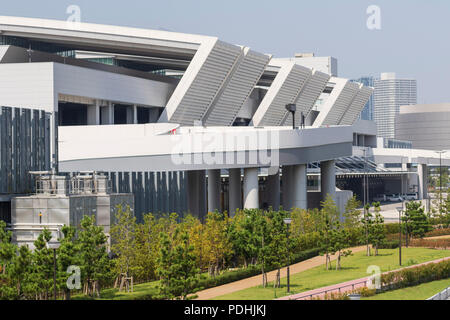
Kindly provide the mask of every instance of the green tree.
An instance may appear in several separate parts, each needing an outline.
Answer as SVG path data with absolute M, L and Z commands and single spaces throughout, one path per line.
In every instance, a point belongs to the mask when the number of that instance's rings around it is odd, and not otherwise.
M 373 219 L 371 221 L 369 228 L 369 240 L 373 247 L 375 247 L 375 256 L 377 256 L 379 247 L 385 240 L 386 237 L 384 223 L 384 219 L 380 213 L 381 209 L 380 204 L 378 201 L 377 203 L 373 203 L 373 206 L 375 211 L 375 215 Z
M 199 276 L 199 269 L 196 265 L 196 258 L 194 254 L 194 248 L 189 242 L 189 237 L 186 231 L 182 233 L 178 228 L 172 239 L 165 233 L 160 233 L 160 240 L 161 242 L 158 263 L 158 274 L 160 277 L 159 294 L 162 299 L 179 299 L 186 300 L 188 295 L 198 290 Z
M 216 211 L 208 213 L 204 227 L 204 236 L 206 240 L 204 244 L 209 264 L 209 275 L 214 276 L 218 275 L 220 271 L 225 265 L 226 260 L 232 253 L 232 247 L 229 239 L 228 232 L 229 225 L 228 224 L 228 217 L 225 215 Z
M 403 228 L 409 236 L 423 238 L 427 232 L 431 231 L 432 227 L 429 221 L 429 217 L 425 213 L 421 203 L 419 202 L 410 202 L 406 204 L 406 209 L 404 217 L 402 217 L 403 223 Z
M 267 264 L 272 268 L 277 269 L 276 281 L 274 283 L 274 288 L 279 288 L 281 285 L 281 281 L 280 277 L 281 273 L 281 267 L 287 264 L 290 259 L 289 255 L 291 252 L 288 247 L 287 227 L 283 220 L 289 215 L 286 211 L 269 211 L 269 223 L 268 230 L 270 234 L 270 241 L 267 246 L 268 250 Z
M 341 270 L 341 258 L 346 257 L 352 254 L 352 250 L 344 250 L 349 247 L 350 234 L 347 228 L 346 229 L 340 221 L 336 221 L 333 227 L 329 232 L 330 251 L 338 253 L 336 264 L 336 270 Z
M 70 290 L 67 285 L 67 281 L 71 275 L 66 272 L 70 266 L 80 265 L 79 248 L 76 238 L 76 229 L 71 226 L 64 226 L 61 230 L 63 237 L 60 241 L 60 246 L 58 249 L 57 261 L 58 273 L 58 278 L 59 288 L 64 290 L 64 296 L 66 300 L 70 300 Z
M 103 231 L 103 228 L 95 225 L 95 216 L 84 216 L 82 220 L 78 238 L 79 244 L 82 280 L 83 278 L 84 285 L 84 294 L 92 296 L 96 293 L 99 297 L 101 285 L 110 282 L 113 275 L 111 271 L 112 267 L 112 264 L 108 256 L 106 248 L 107 242 L 107 238 Z
M 332 230 L 335 229 L 336 223 L 339 221 L 340 215 L 339 211 L 332 197 L 328 194 L 325 200 L 321 203 L 322 207 L 320 211 L 321 220 L 320 223 L 320 232 L 321 238 L 320 242 L 322 250 L 322 254 L 324 254 L 326 259 L 326 269 L 329 270 L 331 260 L 331 256 L 335 253 L 334 249 L 334 245 L 332 241 Z
M 14 257 L 13 262 L 9 271 L 9 275 L 11 280 L 11 284 L 14 284 L 16 291 L 16 295 L 13 297 L 19 299 L 22 298 L 33 298 L 37 299 L 38 291 L 41 289 L 38 285 L 34 280 L 35 272 L 33 261 L 34 260 L 32 252 L 29 250 L 28 246 L 24 245 L 19 248 L 17 256 Z M 12 297 L 14 295 L 9 295 Z
M 259 230 L 263 219 L 261 210 L 253 209 L 247 209 L 243 210 L 238 210 L 231 222 L 228 230 L 228 234 L 232 245 L 233 251 L 236 255 L 242 259 L 246 268 L 250 264 L 255 264 L 261 244 L 261 238 Z
M 6 231 L 6 223 L 0 219 L 0 273 L 6 276 L 6 272 L 8 265 L 12 264 L 12 260 L 16 253 L 17 247 L 11 243 L 11 239 L 12 235 L 11 231 Z
M 54 259 L 53 250 L 48 247 L 49 242 L 52 238 L 52 234 L 48 229 L 44 229 L 39 235 L 34 244 L 35 248 L 33 256 L 34 260 L 35 268 L 35 273 L 33 277 L 38 287 L 42 289 L 40 295 L 41 299 L 48 300 L 50 297 L 50 293 L 53 286 L 54 264 Z
M 137 244 L 136 233 L 137 227 L 136 218 L 133 214 L 129 205 L 124 210 L 121 205 L 116 208 L 118 209 L 115 218 L 115 223 L 111 229 L 111 250 L 116 256 L 115 262 L 116 266 L 117 279 L 121 279 L 122 275 L 125 275 L 126 277 L 135 276 L 138 272 L 139 267 L 136 262 L 137 250 Z

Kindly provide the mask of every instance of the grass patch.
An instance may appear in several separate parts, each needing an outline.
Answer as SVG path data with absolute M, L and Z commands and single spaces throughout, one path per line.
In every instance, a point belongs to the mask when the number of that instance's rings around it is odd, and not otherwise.
M 401 268 L 398 264 L 398 249 L 383 249 L 379 251 L 380 255 L 367 257 L 365 251 L 359 252 L 350 257 L 344 258 L 341 264 L 343 269 L 338 271 L 334 270 L 326 271 L 324 265 L 297 274 L 291 275 L 291 294 L 299 293 L 319 288 L 368 276 L 366 272 L 368 267 L 374 265 L 379 266 L 382 272 L 391 271 Z M 286 296 L 286 278 L 283 278 L 281 282 L 282 287 L 275 291 L 273 287 L 273 283 L 269 283 L 267 289 L 260 286 L 255 287 L 222 296 L 217 297 L 213 300 L 270 300 L 281 297 Z M 423 248 L 402 248 L 402 259 L 404 268 L 409 260 L 412 264 L 417 264 L 450 256 L 450 251 L 446 250 L 438 250 Z M 333 268 L 336 262 L 332 262 Z
M 362 300 L 425 300 L 444 290 L 450 286 L 450 279 L 441 280 L 422 284 L 417 286 L 411 287 L 390 291 L 372 296 L 373 297 L 362 298 Z
M 123 291 L 121 292 L 117 289 L 106 289 L 101 291 L 101 298 L 95 298 L 95 300 L 151 300 L 158 292 L 157 287 L 160 281 L 156 281 L 152 282 L 134 285 L 134 292 L 127 293 Z M 73 297 L 72 296 L 72 300 L 93 300 L 93 298 L 87 297 L 83 295 L 77 295 Z

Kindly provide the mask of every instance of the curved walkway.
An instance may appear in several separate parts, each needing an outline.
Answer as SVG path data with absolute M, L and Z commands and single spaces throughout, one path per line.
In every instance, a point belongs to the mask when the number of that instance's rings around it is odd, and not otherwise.
M 208 300 L 220 296 L 243 290 L 249 288 L 257 286 L 262 284 L 262 279 L 261 275 L 257 275 L 249 278 L 212 288 L 197 292 L 196 295 L 199 297 L 195 300 Z M 318 256 L 290 266 L 290 273 L 291 275 L 302 272 L 307 270 L 324 264 L 324 256 Z M 267 273 L 268 282 L 274 281 L 276 276 L 277 270 Z M 350 248 L 354 253 L 366 250 L 366 246 L 359 246 L 361 247 Z M 285 278 L 287 276 L 286 272 L 286 268 L 281 268 L 281 278 Z M 331 258 L 332 261 L 336 259 L 338 255 L 333 255 Z
M 333 285 L 312 290 L 293 295 L 288 296 L 277 299 L 278 300 L 308 300 L 312 298 L 324 298 L 325 294 L 336 293 L 341 293 L 352 291 L 359 288 L 366 287 L 367 285 L 367 281 L 373 276 L 370 276 L 359 279 L 345 282 Z M 442 262 L 443 261 L 450 260 L 450 256 L 445 258 L 441 258 L 433 261 L 430 261 L 415 265 L 383 273 L 385 274 L 398 271 L 404 269 L 408 269 L 429 264 Z

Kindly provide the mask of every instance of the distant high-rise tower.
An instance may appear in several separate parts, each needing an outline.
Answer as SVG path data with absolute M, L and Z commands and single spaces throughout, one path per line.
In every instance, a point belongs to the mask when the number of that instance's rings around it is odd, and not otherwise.
M 373 121 L 374 117 L 373 112 L 374 114 L 374 100 L 373 95 L 372 95 L 366 104 L 360 115 L 360 119 Z M 374 84 L 375 78 L 371 76 L 367 76 L 352 80 L 352 82 L 356 82 L 364 84 L 365 86 L 374 87 Z
M 375 89 L 373 97 L 374 106 L 373 119 L 377 124 L 378 134 L 379 137 L 390 138 L 395 138 L 395 118 L 398 113 L 399 115 L 400 106 L 417 104 L 417 81 L 412 79 L 397 79 L 395 73 L 382 73 L 380 79 L 374 80 L 374 87 Z

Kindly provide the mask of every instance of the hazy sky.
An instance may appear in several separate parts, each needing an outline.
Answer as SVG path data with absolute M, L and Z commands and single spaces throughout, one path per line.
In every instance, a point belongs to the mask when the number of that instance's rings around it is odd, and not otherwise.
M 72 4 L 80 5 L 82 22 L 120 25 L 217 36 L 222 40 L 236 44 L 243 44 L 263 53 L 271 53 L 278 57 L 292 56 L 297 52 L 313 52 L 317 55 L 334 56 L 339 60 L 339 76 L 352 78 L 367 75 L 377 76 L 382 72 L 395 72 L 401 77 L 418 79 L 418 103 L 450 102 L 450 91 L 447 86 L 450 69 L 450 43 L 449 39 L 450 23 L 450 0 L 339 0 L 277 0 L 230 0 L 226 1 L 204 0 L 166 0 L 162 1 L 142 0 L 113 1 L 99 0 L 41 0 L 37 1 L 3 0 L 0 9 L 0 15 L 58 19 L 67 20 L 66 8 Z M 381 10 L 381 30 L 369 30 L 366 25 L 367 17 L 366 11 L 369 5 L 378 5 Z

